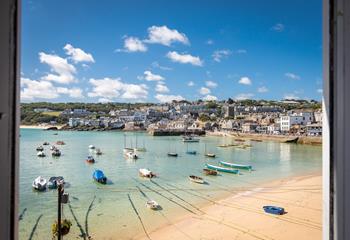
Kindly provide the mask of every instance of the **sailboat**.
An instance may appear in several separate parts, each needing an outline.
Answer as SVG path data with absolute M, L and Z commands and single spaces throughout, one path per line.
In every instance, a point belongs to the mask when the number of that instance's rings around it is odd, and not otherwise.
M 142 152 L 146 152 L 145 143 L 143 139 L 143 147 L 138 147 L 137 134 L 136 136 L 136 147 L 134 149 L 135 151 Z
M 128 147 L 126 147 L 126 136 L 124 133 L 124 146 L 123 150 L 124 154 L 127 154 L 129 152 L 134 152 L 134 148 Z
M 214 158 L 216 155 L 213 153 L 211 153 L 207 152 L 206 143 L 205 145 L 205 155 L 206 157 L 210 157 Z
M 189 150 L 188 147 L 188 142 L 186 145 L 187 151 L 186 149 L 186 153 L 192 155 L 196 155 L 197 152 L 194 150 Z
M 176 152 L 176 148 L 174 152 L 170 151 L 170 145 L 169 147 L 169 151 L 167 155 L 171 157 L 177 157 L 178 155 Z

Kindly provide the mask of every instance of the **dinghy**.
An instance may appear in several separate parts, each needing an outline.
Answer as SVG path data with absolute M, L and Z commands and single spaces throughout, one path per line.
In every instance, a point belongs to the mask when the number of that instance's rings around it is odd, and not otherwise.
M 179 155 L 177 153 L 173 152 L 169 152 L 167 155 L 171 157 L 176 157 Z
M 284 208 L 275 206 L 263 206 L 263 208 L 266 213 L 278 215 L 283 215 L 285 212 Z
M 216 176 L 217 175 L 217 171 L 215 170 L 213 170 L 205 168 L 204 167 L 203 172 L 205 175 L 209 175 Z
M 102 184 L 106 184 L 107 180 L 106 176 L 104 174 L 101 170 L 95 170 L 93 174 L 93 179 L 97 182 Z
M 95 146 L 93 145 L 89 145 L 89 149 L 95 149 Z
M 48 142 L 44 142 L 43 145 L 50 145 L 50 143 Z
M 218 162 L 223 166 L 228 167 L 240 169 L 249 170 L 251 171 L 252 170 L 252 166 L 250 165 L 237 164 L 233 163 L 225 162 L 223 161 Z
M 197 138 L 192 137 L 194 136 L 184 136 L 182 140 L 184 142 L 199 142 L 199 139 Z
M 43 151 L 39 151 L 37 154 L 38 157 L 45 157 L 46 156 L 44 152 Z
M 46 179 L 40 176 L 39 176 L 33 181 L 32 186 L 35 190 L 42 191 L 44 191 L 46 189 L 47 181 Z
M 86 160 L 87 163 L 95 163 L 95 161 L 93 157 L 92 156 L 88 156 Z
M 55 148 L 52 153 L 52 156 L 57 157 L 61 156 L 61 153 L 59 149 Z
M 138 155 L 133 151 L 131 152 L 129 152 L 125 153 L 125 156 L 129 159 L 138 159 Z
M 206 166 L 208 169 L 215 170 L 219 172 L 223 172 L 237 174 L 239 173 L 239 170 L 235 169 L 222 167 L 209 164 L 206 164 Z
M 203 184 L 204 182 L 203 178 L 193 175 L 190 175 L 189 178 L 189 180 L 196 183 Z
M 144 168 L 143 169 L 139 169 L 139 175 L 142 177 L 152 178 L 156 176 L 153 172 L 148 169 Z
M 95 154 L 98 155 L 102 155 L 103 154 L 101 150 L 98 148 L 95 150 Z
M 55 177 L 50 177 L 49 181 L 48 181 L 47 185 L 49 189 L 55 189 L 57 188 L 59 184 L 64 184 L 64 178 L 61 176 L 57 176 L 59 177 L 53 176 Z
M 198 153 L 194 150 L 189 150 L 187 151 L 186 152 L 186 153 L 191 155 L 195 155 Z
M 43 151 L 44 150 L 43 146 L 40 146 L 36 148 L 36 151 Z
M 150 200 L 146 202 L 146 207 L 150 209 L 155 210 L 159 209 L 160 205 L 155 201 L 154 200 Z

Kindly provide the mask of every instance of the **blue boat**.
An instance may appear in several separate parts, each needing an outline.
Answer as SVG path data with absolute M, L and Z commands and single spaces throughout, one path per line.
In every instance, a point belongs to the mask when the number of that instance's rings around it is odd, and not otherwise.
M 251 171 L 252 170 L 252 166 L 250 165 L 237 164 L 233 163 L 225 162 L 223 161 L 218 162 L 223 166 L 228 167 L 240 169 L 249 170 Z
M 187 151 L 186 152 L 186 153 L 192 155 L 196 155 L 197 152 L 194 150 L 189 150 Z
M 263 208 L 265 212 L 270 214 L 281 215 L 285 213 L 285 212 L 284 208 L 275 206 L 263 206 Z
M 98 182 L 104 184 L 106 184 L 107 180 L 107 178 L 101 170 L 95 170 L 93 174 L 93 179 Z
M 231 173 L 235 174 L 239 174 L 239 170 L 235 169 L 222 167 L 209 164 L 206 164 L 206 166 L 208 169 L 215 170 L 221 172 Z

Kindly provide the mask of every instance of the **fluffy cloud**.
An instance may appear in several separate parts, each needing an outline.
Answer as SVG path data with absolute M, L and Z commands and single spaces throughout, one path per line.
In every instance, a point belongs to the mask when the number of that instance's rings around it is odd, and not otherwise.
M 21 100 L 28 101 L 32 101 L 36 99 L 55 99 L 55 98 L 59 97 L 59 95 L 56 90 L 56 89 L 51 82 L 45 81 L 39 81 L 33 80 L 26 78 L 21 78 L 21 87 L 23 88 L 21 91 Z
M 147 98 L 148 94 L 148 87 L 144 84 L 136 85 L 138 84 L 129 84 L 122 82 L 120 78 L 113 79 L 111 78 L 106 78 L 102 79 L 90 79 L 89 83 L 93 86 L 92 91 L 88 93 L 88 97 L 99 97 L 110 100 L 118 98 L 125 99 L 143 99 Z
M 178 62 L 184 64 L 191 64 L 195 66 L 202 66 L 203 64 L 203 62 L 199 57 L 193 56 L 189 54 L 180 54 L 175 51 L 170 51 L 172 52 L 168 52 L 166 56 L 174 62 Z
M 79 48 L 75 48 L 70 44 L 66 44 L 63 49 L 65 50 L 66 54 L 70 56 L 74 63 L 85 62 L 90 62 L 94 63 L 95 62 L 93 57 L 90 53 L 86 53 L 86 52 Z
M 285 27 L 283 24 L 279 23 L 276 24 L 271 28 L 273 31 L 280 32 L 284 31 Z
M 169 92 L 169 90 L 167 86 L 162 82 L 159 82 L 156 86 L 155 91 L 161 93 L 165 93 Z
M 191 87 L 195 85 L 196 84 L 192 81 L 189 81 L 187 84 L 187 86 Z
M 209 88 L 216 88 L 218 84 L 216 82 L 210 81 L 206 81 L 206 86 Z
M 255 95 L 251 93 L 240 93 L 242 94 L 238 94 L 235 98 L 237 100 L 243 100 L 250 99 Z
M 268 88 L 264 86 L 260 87 L 259 87 L 257 91 L 260 93 L 263 93 L 268 92 Z
M 118 52 L 145 52 L 147 51 L 147 47 L 142 41 L 135 37 L 126 37 L 124 41 L 124 49 L 117 49 Z
M 33 101 L 37 99 L 54 99 L 60 97 L 61 94 L 65 94 L 70 96 L 72 98 L 83 98 L 82 90 L 79 88 L 71 88 L 73 89 L 58 87 L 56 88 L 51 82 L 45 81 L 41 81 L 33 80 L 26 78 L 21 78 L 21 100 L 28 101 Z
M 172 70 L 172 68 L 164 66 L 161 66 L 156 60 L 155 62 L 151 62 L 153 63 L 151 64 L 153 68 L 158 68 L 162 70 L 168 70 L 166 71 L 170 70 L 168 71 Z
M 296 95 L 292 93 L 287 93 L 285 94 L 284 95 L 284 99 L 289 100 L 294 99 L 295 100 L 300 98 Z
M 213 60 L 217 62 L 221 62 L 221 59 L 230 55 L 231 55 L 232 52 L 230 50 L 224 49 L 222 50 L 218 50 L 214 51 L 214 53 L 212 55 Z
M 206 44 L 211 45 L 215 44 L 213 43 L 215 42 L 211 39 L 208 39 L 206 42 Z
M 144 80 L 151 81 L 163 81 L 165 78 L 160 75 L 154 74 L 150 71 L 144 71 L 144 76 L 138 76 L 138 79 L 141 80 L 146 79 Z
M 290 79 L 295 80 L 300 80 L 301 79 L 300 76 L 297 75 L 293 73 L 288 72 L 284 74 L 286 75 L 285 76 Z
M 39 54 L 39 58 L 41 63 L 44 63 L 50 66 L 50 71 L 54 73 L 53 75 L 52 73 L 42 77 L 42 80 L 47 81 L 52 81 L 57 82 L 63 84 L 68 84 L 74 82 L 76 82 L 74 75 L 76 71 L 75 67 L 71 64 L 68 63 L 67 59 L 65 59 L 53 54 L 48 54 L 41 52 Z
M 237 82 L 240 84 L 247 85 L 251 85 L 252 83 L 251 79 L 248 77 L 243 77 Z
M 217 97 L 212 95 L 206 95 L 207 96 L 203 97 L 203 100 L 206 101 L 217 101 Z
M 171 44 L 175 42 L 179 42 L 187 45 L 189 44 L 189 40 L 188 39 L 184 33 L 181 33 L 175 29 L 170 29 L 166 26 L 153 26 L 148 28 L 148 39 L 144 40 L 145 42 L 150 43 L 156 43 L 161 44 L 167 46 L 171 46 Z
M 201 87 L 199 90 L 199 93 L 202 95 L 206 95 L 211 93 L 211 90 L 210 89 L 205 87 Z
M 163 103 L 170 102 L 174 100 L 178 101 L 182 100 L 186 100 L 180 95 L 171 95 L 158 94 L 154 97 L 160 102 Z

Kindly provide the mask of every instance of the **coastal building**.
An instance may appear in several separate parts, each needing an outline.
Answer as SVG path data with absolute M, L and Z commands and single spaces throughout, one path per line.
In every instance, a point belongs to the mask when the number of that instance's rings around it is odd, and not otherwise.
M 275 135 L 280 134 L 280 124 L 278 123 L 273 123 L 267 126 L 267 133 L 269 134 L 273 134 Z
M 69 118 L 69 119 L 68 123 L 69 127 L 76 127 L 80 125 L 80 118 Z
M 254 122 L 247 122 L 243 124 L 242 127 L 242 132 L 245 133 L 254 133 L 256 130 L 258 126 L 258 123 Z
M 234 117 L 235 109 L 234 105 L 224 105 L 222 108 L 223 117 L 226 118 L 230 117 Z
M 316 123 L 312 124 L 308 124 L 306 127 L 306 134 L 309 136 L 321 136 L 322 134 L 322 124 Z

